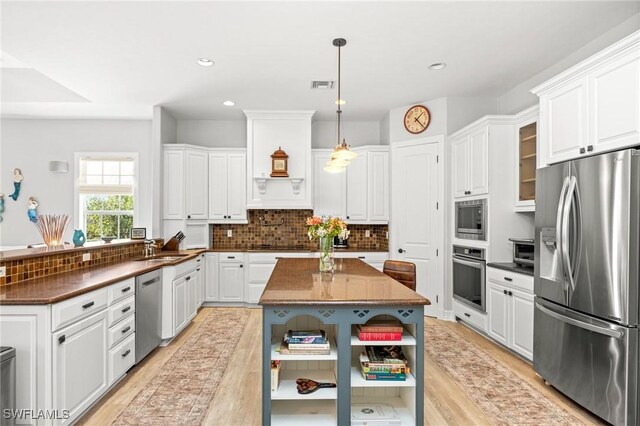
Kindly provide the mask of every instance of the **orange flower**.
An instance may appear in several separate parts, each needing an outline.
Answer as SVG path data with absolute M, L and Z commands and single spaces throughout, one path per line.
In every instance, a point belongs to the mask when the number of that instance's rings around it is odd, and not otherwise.
M 318 225 L 322 223 L 322 218 L 321 218 L 317 216 L 314 216 L 307 218 L 306 223 L 307 226 L 313 226 Z

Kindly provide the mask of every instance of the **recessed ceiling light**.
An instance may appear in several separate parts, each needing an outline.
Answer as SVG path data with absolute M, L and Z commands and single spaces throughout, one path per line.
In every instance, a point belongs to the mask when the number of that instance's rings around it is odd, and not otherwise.
M 230 100 L 227 100 L 223 102 L 223 105 L 228 106 L 234 106 L 235 104 L 236 103 Z
M 199 65 L 206 67 L 208 67 L 213 66 L 215 62 L 212 60 L 208 58 L 199 58 L 197 61 Z
M 434 63 L 429 66 L 429 69 L 432 70 L 439 70 L 443 69 L 447 66 L 446 63 L 440 62 L 436 63 Z

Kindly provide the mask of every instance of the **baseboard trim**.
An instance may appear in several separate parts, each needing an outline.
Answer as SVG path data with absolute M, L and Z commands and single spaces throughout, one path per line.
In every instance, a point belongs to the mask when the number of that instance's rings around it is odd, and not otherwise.
M 455 322 L 456 321 L 455 314 L 453 310 L 445 310 L 441 319 L 447 321 Z

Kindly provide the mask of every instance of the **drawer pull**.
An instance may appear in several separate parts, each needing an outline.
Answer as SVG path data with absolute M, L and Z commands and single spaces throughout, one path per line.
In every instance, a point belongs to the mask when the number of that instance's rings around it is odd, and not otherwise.
M 128 307 L 123 308 L 121 312 L 124 313 L 128 312 L 131 308 L 131 306 L 126 306 Z
M 366 259 L 366 257 L 364 256 L 358 256 L 358 259 Z
M 61 344 L 65 342 L 66 338 L 66 337 L 67 336 L 64 335 L 60 336 L 58 340 L 59 342 L 59 344 Z
M 122 293 L 125 293 L 131 290 L 131 289 L 130 285 L 129 287 L 127 287 L 121 290 Z
M 82 306 L 83 309 L 87 309 L 93 306 L 95 304 L 92 300 L 92 302 L 90 302 Z
M 508 277 L 504 277 L 504 280 L 509 282 L 513 281 L 513 279 Z
M 468 317 L 472 317 L 471 316 L 470 314 L 465 312 L 464 315 Z
M 123 358 L 130 354 L 131 350 L 129 350 L 129 349 L 125 351 L 121 356 Z
M 124 333 L 123 334 L 129 331 L 131 328 L 132 327 L 128 326 L 120 331 L 122 332 L 120 333 Z
M 235 259 L 235 256 L 227 256 L 227 259 Z

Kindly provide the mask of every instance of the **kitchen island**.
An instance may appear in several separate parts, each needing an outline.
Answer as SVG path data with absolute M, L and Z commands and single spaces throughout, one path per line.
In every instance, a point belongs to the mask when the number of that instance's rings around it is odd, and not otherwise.
M 351 425 L 351 405 L 364 404 L 370 406 L 390 404 L 403 425 L 423 425 L 424 365 L 424 308 L 430 301 L 358 259 L 336 259 L 335 273 L 319 273 L 318 259 L 300 258 L 286 258 L 278 261 L 259 302 L 263 307 L 263 425 L 299 424 L 312 425 Z M 363 378 L 360 372 L 359 356 L 365 345 L 391 346 L 400 345 L 409 361 L 410 372 L 404 381 L 370 381 Z M 331 346 L 330 353 L 318 355 L 296 355 L 284 354 L 279 351 L 284 332 L 296 329 L 324 329 Z M 356 326 L 372 319 L 395 318 L 405 326 L 402 341 L 384 342 L 359 341 Z M 337 387 L 320 389 L 307 395 L 297 393 L 296 381 L 299 377 L 321 382 L 337 383 Z M 271 371 L 272 361 L 280 361 L 279 384 L 272 390 Z

